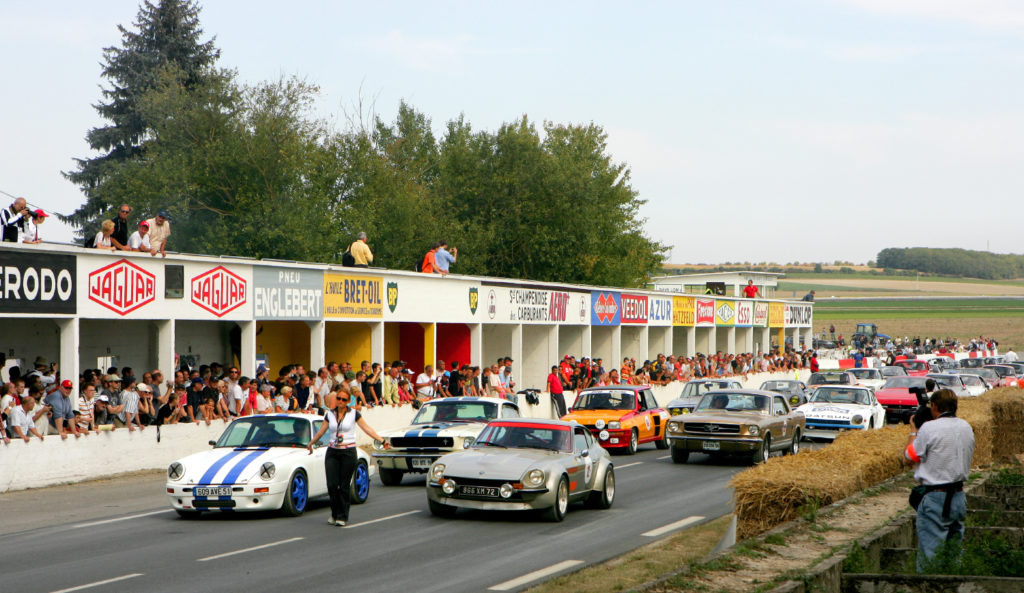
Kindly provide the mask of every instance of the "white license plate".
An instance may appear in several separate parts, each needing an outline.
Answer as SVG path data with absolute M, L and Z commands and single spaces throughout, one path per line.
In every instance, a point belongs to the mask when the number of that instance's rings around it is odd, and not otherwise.
M 230 496 L 233 490 L 229 487 L 197 487 L 199 488 L 194 488 L 193 493 L 194 496 Z
M 432 460 L 428 458 L 410 458 L 410 466 L 415 469 L 429 469 L 432 463 Z
M 718 451 L 720 450 L 720 442 L 716 441 L 703 441 L 702 446 L 703 450 Z

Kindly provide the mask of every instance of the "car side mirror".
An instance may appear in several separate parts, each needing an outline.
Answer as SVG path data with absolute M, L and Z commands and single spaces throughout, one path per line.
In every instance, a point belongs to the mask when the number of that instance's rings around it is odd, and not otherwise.
M 211 440 L 207 443 L 211 446 L 216 446 L 216 441 L 212 440 Z
M 585 449 L 581 452 L 581 457 L 589 457 L 590 453 L 589 454 L 589 450 Z

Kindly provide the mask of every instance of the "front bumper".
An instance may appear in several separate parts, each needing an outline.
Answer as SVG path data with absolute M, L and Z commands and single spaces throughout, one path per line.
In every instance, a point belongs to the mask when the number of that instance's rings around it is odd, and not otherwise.
M 454 451 L 455 449 L 426 452 L 410 452 L 390 450 L 382 453 L 374 452 L 372 457 L 378 468 L 386 470 L 398 470 L 410 473 L 427 473 L 433 463 L 442 456 Z
M 590 428 L 593 437 L 600 445 L 606 449 L 610 449 L 625 448 L 629 446 L 631 435 L 631 429 L 607 429 L 599 430 L 595 428 Z M 604 431 L 608 433 L 608 438 L 601 440 L 600 433 Z
M 177 483 L 167 483 L 165 490 L 172 508 L 179 510 L 192 511 L 200 510 L 219 511 L 255 511 L 276 510 L 281 508 L 284 501 L 286 489 L 286 484 L 282 483 L 239 485 L 232 485 L 232 494 L 228 496 L 195 497 L 192 492 L 194 486 Z M 258 488 L 268 488 L 267 492 L 254 492 Z
M 747 453 L 757 450 L 763 442 L 760 437 L 741 437 L 723 438 L 669 434 L 668 439 L 672 447 L 692 452 L 735 453 Z M 705 449 L 705 443 L 718 443 L 718 449 Z
M 517 490 L 512 499 L 501 499 L 473 497 L 449 496 L 445 495 L 441 488 L 441 484 L 432 481 L 427 483 L 427 495 L 428 499 L 438 503 L 455 507 L 484 510 L 499 510 L 516 511 L 545 509 L 554 506 L 556 501 L 555 492 L 546 488 Z

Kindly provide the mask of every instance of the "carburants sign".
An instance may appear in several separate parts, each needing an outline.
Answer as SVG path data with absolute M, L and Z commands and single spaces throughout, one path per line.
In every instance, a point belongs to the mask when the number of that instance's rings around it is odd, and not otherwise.
M 88 281 L 89 299 L 123 316 L 155 300 L 156 280 L 153 274 L 125 259 L 123 259 L 89 273 Z
M 621 321 L 624 324 L 646 324 L 648 320 L 648 297 L 645 295 L 638 295 L 622 294 L 621 299 L 622 306 Z
M 715 300 L 697 299 L 696 304 L 695 325 L 704 326 L 714 325 L 715 321 Z
M 191 299 L 194 304 L 219 317 L 245 304 L 247 297 L 247 284 L 245 279 L 233 273 L 222 266 L 218 266 L 192 279 L 191 286 Z

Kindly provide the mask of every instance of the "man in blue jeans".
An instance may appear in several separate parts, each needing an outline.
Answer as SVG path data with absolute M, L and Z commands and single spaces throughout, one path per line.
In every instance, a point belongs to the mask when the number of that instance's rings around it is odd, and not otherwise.
M 957 397 L 951 390 L 943 389 L 932 394 L 930 402 L 933 419 L 911 432 L 905 452 L 906 458 L 916 465 L 914 478 L 927 489 L 918 507 L 916 526 L 918 539 L 917 570 L 921 573 L 943 544 L 948 541 L 957 541 L 962 537 L 966 512 L 966 503 L 963 486 L 969 475 L 975 444 L 973 431 L 967 422 L 955 416 L 957 408 Z

